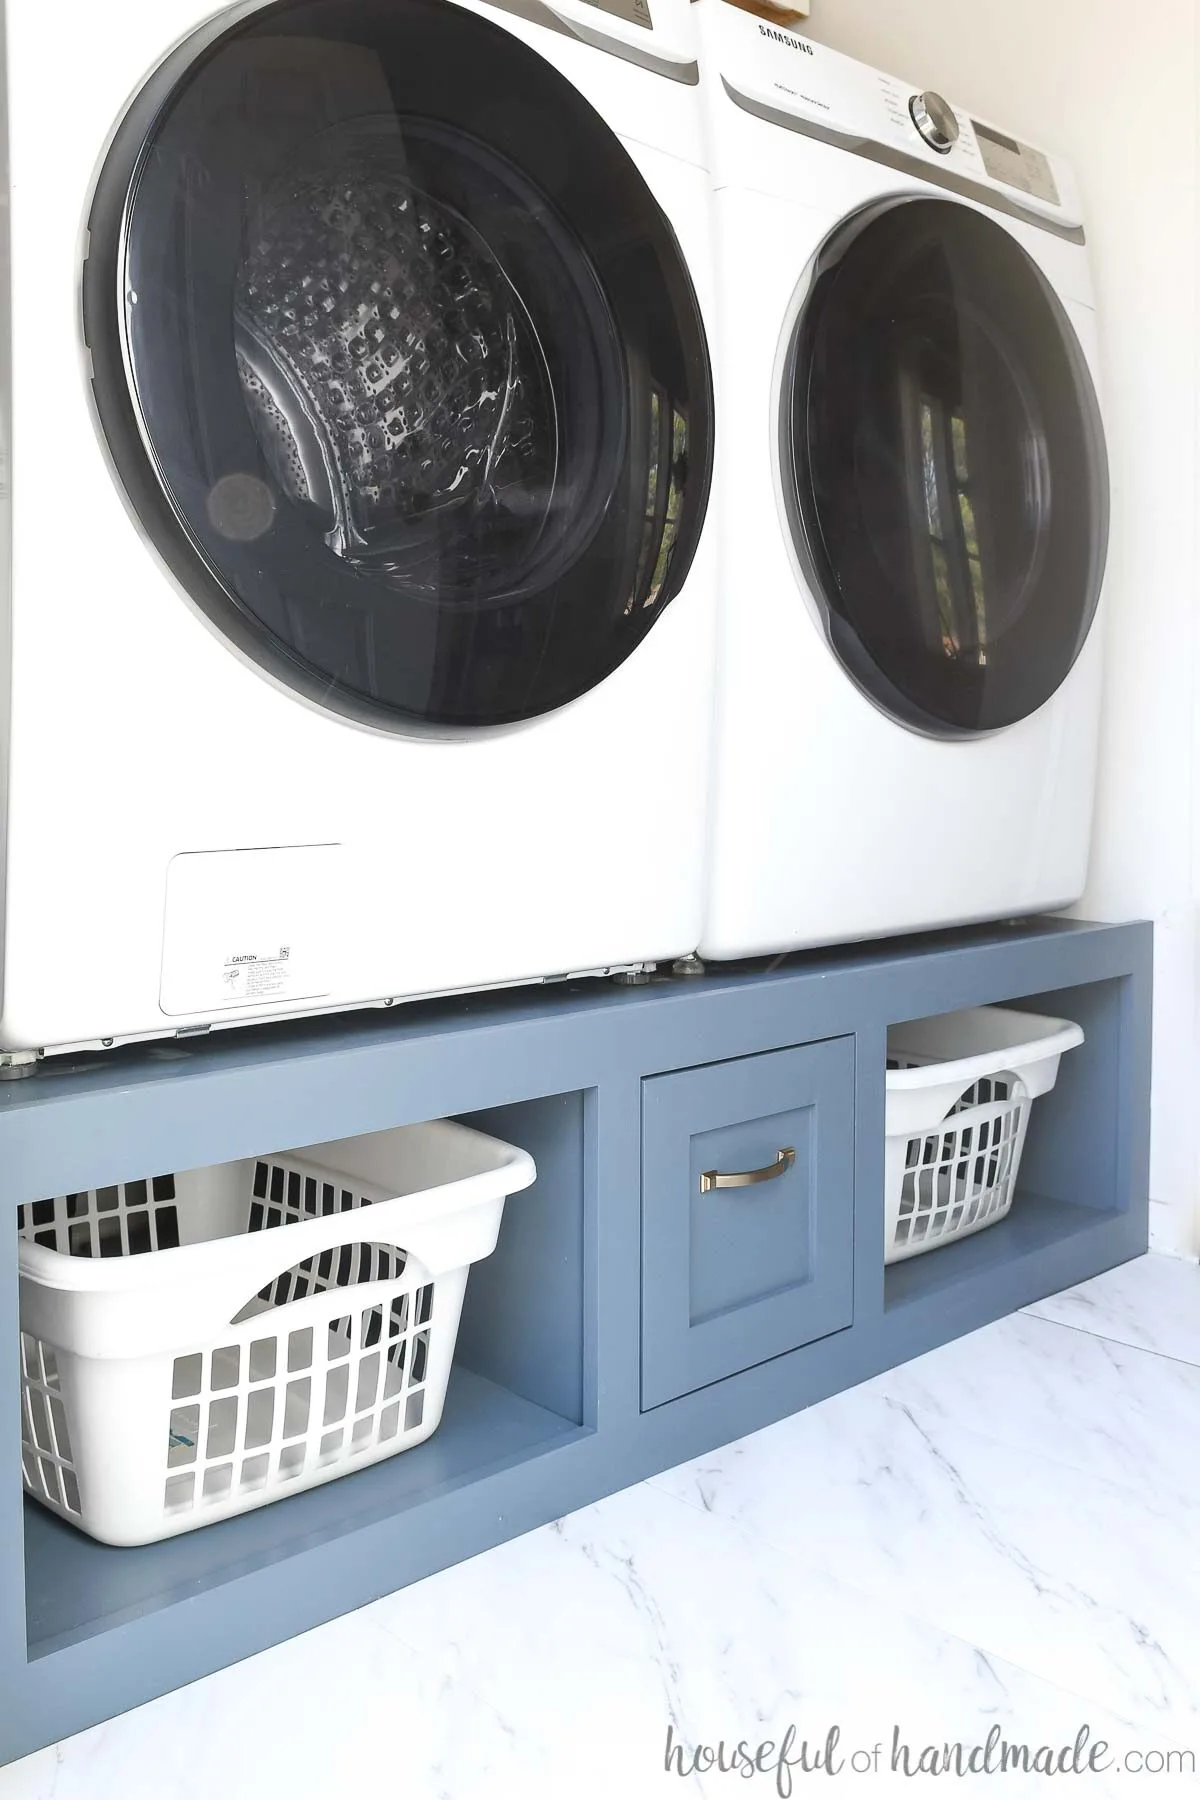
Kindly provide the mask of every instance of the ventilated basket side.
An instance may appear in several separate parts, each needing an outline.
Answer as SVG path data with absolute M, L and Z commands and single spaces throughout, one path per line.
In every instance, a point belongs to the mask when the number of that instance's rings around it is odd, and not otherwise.
M 440 1425 L 466 1284 L 466 1268 L 425 1281 L 423 1266 L 409 1262 L 405 1279 L 330 1291 L 271 1310 L 220 1333 L 220 1343 L 181 1350 L 180 1355 L 119 1362 L 49 1354 L 60 1386 L 53 1406 L 66 1426 L 65 1457 L 26 1453 L 27 1487 L 36 1497 L 104 1543 L 128 1545 L 157 1541 L 311 1487 L 419 1444 Z M 36 1389 L 25 1393 L 32 1425 Z
M 120 1265 L 147 1268 L 157 1252 L 176 1250 L 181 1244 L 180 1185 L 173 1173 L 39 1200 L 17 1208 L 18 1235 L 21 1246 L 36 1246 L 34 1258 L 55 1276 L 54 1284 L 26 1274 L 24 1252 L 20 1279 L 22 1471 L 25 1490 L 61 1516 L 109 1542 L 144 1542 L 161 1518 L 162 1421 L 169 1404 L 172 1355 L 146 1346 L 158 1335 L 144 1310 L 118 1295 L 80 1293 L 79 1286 L 99 1269 L 108 1276 Z M 189 1217 L 213 1229 L 229 1229 L 244 1204 L 234 1189 L 238 1164 L 203 1172 L 202 1191 Z M 101 1361 L 85 1351 L 105 1341 L 107 1323 L 123 1311 L 138 1353 Z
M 21 1377 L 21 1447 L 23 1484 L 26 1491 L 63 1516 L 78 1522 L 82 1512 L 74 1443 L 68 1417 L 61 1355 L 48 1343 L 23 1330 L 20 1334 Z
M 885 1154 L 885 1262 L 891 1264 L 999 1222 L 1011 1208 L 1032 1103 L 1023 1082 L 1009 1070 L 980 1078 L 958 1096 L 943 1117 L 930 1131 L 888 1133 Z
M 48 1370 L 50 1393 L 43 1394 L 34 1382 L 23 1382 L 23 1467 L 26 1489 L 56 1512 L 100 1540 L 115 1544 L 142 1543 L 162 1534 L 164 1441 L 163 1421 L 170 1404 L 171 1359 L 159 1356 L 114 1363 L 79 1357 L 22 1332 L 23 1363 Z M 47 1412 L 53 1448 L 48 1441 Z
M 1011 1209 L 1033 1100 L 1054 1087 L 1062 1054 L 1084 1041 L 1082 1029 L 1071 1021 L 1000 1007 L 979 1007 L 904 1023 L 889 1030 L 885 1170 L 885 1262 L 896 1262 L 999 1222 Z
M 164 1282 L 174 1282 L 189 1334 L 139 1355 L 124 1354 L 138 1342 L 137 1305 L 151 1289 L 79 1293 L 89 1317 L 78 1333 L 71 1331 L 70 1294 L 60 1285 L 75 1259 L 53 1257 L 54 1292 L 22 1273 L 24 1465 L 27 1490 L 102 1542 L 125 1545 L 156 1541 L 326 1481 L 422 1442 L 440 1423 L 470 1263 L 494 1248 L 506 1191 L 532 1180 L 532 1163 L 503 1165 L 461 1184 L 459 1204 L 439 1208 L 431 1189 L 383 1200 L 346 1187 L 344 1179 L 294 1157 L 246 1163 L 245 1235 L 160 1259 Z M 107 1272 L 85 1262 L 73 1271 L 92 1286 Z M 82 1355 L 44 1333 L 48 1324 L 59 1338 L 98 1351 Z M 165 1309 L 157 1292 L 153 1309 L 160 1329 Z M 190 1273 L 207 1274 L 199 1294 Z M 31 1208 L 24 1235 L 36 1228 Z

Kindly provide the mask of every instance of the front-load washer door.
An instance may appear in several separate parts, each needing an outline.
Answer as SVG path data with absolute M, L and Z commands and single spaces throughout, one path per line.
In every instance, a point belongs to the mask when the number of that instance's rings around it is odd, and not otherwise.
M 691 280 L 670 225 L 616 136 L 564 77 L 507 31 L 443 0 L 283 0 L 213 21 L 166 59 L 120 123 L 96 188 L 83 305 L 98 413 L 119 475 L 152 541 L 210 620 L 276 678 L 324 706 L 383 727 L 480 726 L 530 719 L 584 694 L 627 658 L 681 588 L 702 526 L 711 470 L 711 383 L 707 346 Z
M 1004 728 L 1035 711 L 1058 689 L 1081 650 L 1097 606 L 1107 546 L 1107 467 L 1099 410 L 1084 355 L 1064 309 L 1036 264 L 1005 229 L 972 207 L 936 199 L 900 198 L 857 214 L 825 244 L 799 308 L 784 354 L 779 443 L 782 498 L 801 573 L 816 603 L 831 647 L 865 694 L 898 721 L 928 735 L 955 736 Z

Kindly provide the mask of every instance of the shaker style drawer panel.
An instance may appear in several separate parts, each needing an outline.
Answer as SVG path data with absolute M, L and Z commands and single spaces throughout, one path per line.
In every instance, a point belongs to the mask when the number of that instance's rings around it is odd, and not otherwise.
M 642 1407 L 648 1409 L 852 1324 L 854 1039 L 845 1037 L 649 1078 L 643 1082 Z

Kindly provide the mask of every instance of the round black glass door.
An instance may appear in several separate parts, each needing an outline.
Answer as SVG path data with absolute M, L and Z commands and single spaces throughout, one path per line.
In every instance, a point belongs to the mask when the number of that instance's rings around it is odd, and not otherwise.
M 191 595 L 230 638 L 283 681 L 331 708 L 380 725 L 488 725 L 536 717 L 593 688 L 632 652 L 682 586 L 704 519 L 711 469 L 711 381 L 704 332 L 690 278 L 670 226 L 618 139 L 563 76 L 507 32 L 442 0 L 277 0 L 236 25 L 210 24 L 166 61 L 123 121 L 102 172 L 92 212 L 83 301 L 98 409 L 118 471 L 152 539 Z
M 798 554 L 836 655 L 865 692 L 895 719 L 930 734 L 953 735 L 998 729 L 1031 714 L 1057 690 L 1083 646 L 1098 600 L 1107 546 L 1107 466 L 1098 407 L 1083 352 L 1060 303 L 1037 266 L 1007 231 L 966 205 L 912 198 L 886 203 L 851 220 L 825 247 L 793 333 L 786 362 L 781 421 L 783 491 Z

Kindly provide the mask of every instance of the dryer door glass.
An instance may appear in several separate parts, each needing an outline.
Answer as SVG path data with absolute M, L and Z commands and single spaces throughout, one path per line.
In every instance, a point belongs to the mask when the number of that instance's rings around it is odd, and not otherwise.
M 569 82 L 506 30 L 441 0 L 277 0 L 235 25 L 212 23 L 170 57 L 129 111 L 106 161 L 93 209 L 83 296 L 98 408 L 119 472 L 150 535 L 186 590 L 230 639 L 281 680 L 331 708 L 383 726 L 496 724 L 533 717 L 585 693 L 627 658 L 681 588 L 702 527 L 711 467 L 711 385 L 705 336 L 690 278 L 671 227 L 620 141 Z
M 1064 309 L 1038 267 L 1005 229 L 966 205 L 925 199 L 888 202 L 850 221 L 821 255 L 790 344 L 780 420 L 783 493 L 802 571 L 818 603 L 831 645 L 861 689 L 893 716 L 920 731 L 947 736 L 993 730 L 1030 715 L 1056 691 L 1080 653 L 1097 605 L 1107 545 L 1107 468 L 1098 407 L 1082 350 Z

